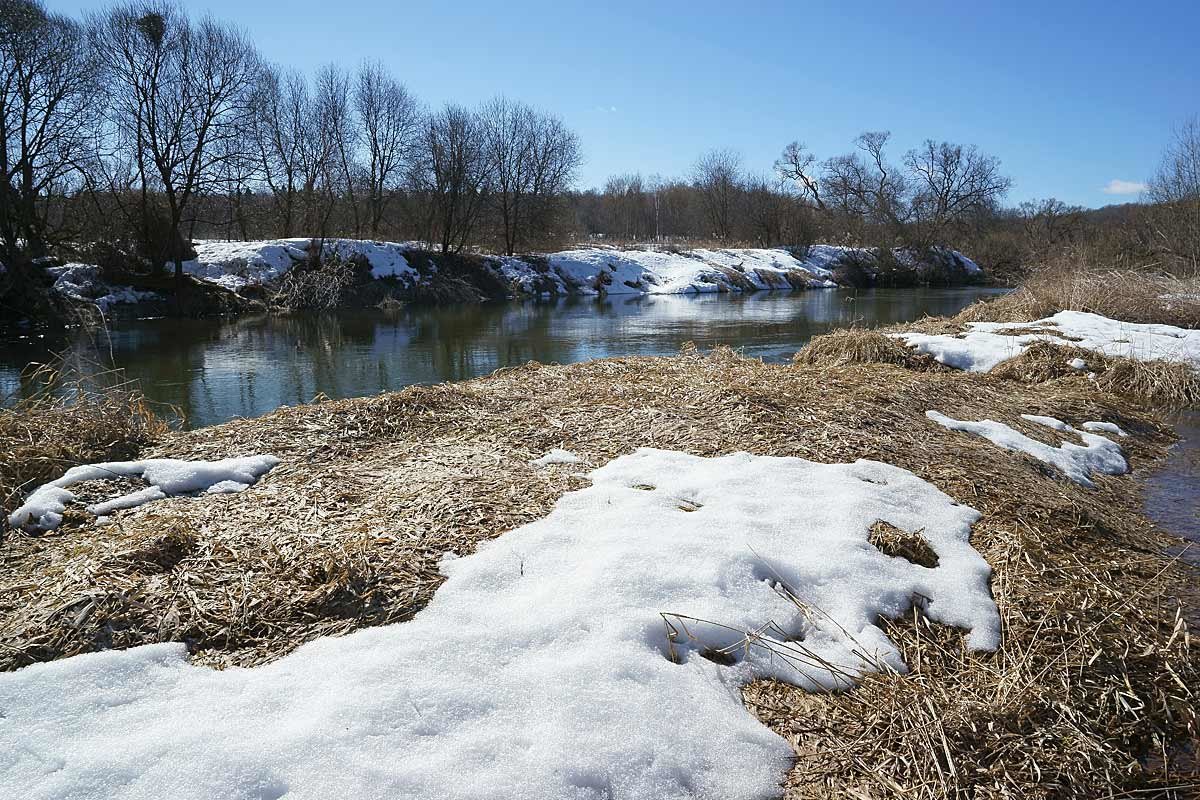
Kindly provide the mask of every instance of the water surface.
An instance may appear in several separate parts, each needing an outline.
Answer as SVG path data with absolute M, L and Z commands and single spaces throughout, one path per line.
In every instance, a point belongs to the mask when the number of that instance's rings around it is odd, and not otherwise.
M 327 315 L 266 316 L 225 320 L 154 319 L 117 322 L 109 332 L 75 334 L 62 342 L 33 337 L 0 343 L 0 395 L 17 395 L 31 388 L 19 378 L 25 365 L 61 351 L 75 364 L 114 364 L 139 383 L 149 399 L 178 407 L 192 428 L 216 423 L 238 416 L 256 416 L 282 405 L 304 403 L 321 392 L 332 398 L 367 395 L 412 384 L 467 379 L 523 362 L 566 363 L 608 356 L 674 354 L 688 340 L 704 349 L 723 344 L 768 361 L 786 361 L 814 335 L 854 324 L 876 326 L 953 313 L 996 290 L 976 287 L 955 289 L 839 290 L 688 296 L 616 296 L 600 300 L 585 298 L 444 307 L 407 307 L 398 311 Z
M 1145 512 L 1159 527 L 1190 542 L 1176 549 L 1183 559 L 1200 567 L 1200 411 L 1176 414 L 1169 419 L 1181 440 L 1172 446 L 1168 459 L 1147 474 L 1144 501 Z

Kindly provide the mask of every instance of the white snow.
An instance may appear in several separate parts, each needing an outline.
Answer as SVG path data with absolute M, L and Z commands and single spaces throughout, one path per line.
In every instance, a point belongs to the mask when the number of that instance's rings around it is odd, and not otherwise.
M 69 263 L 62 266 L 47 268 L 46 272 L 56 279 L 51 290 L 59 294 L 79 300 L 95 304 L 101 311 L 106 312 L 116 305 L 135 303 L 148 300 L 163 300 L 162 296 L 154 292 L 140 291 L 127 286 L 117 286 L 109 284 L 102 280 L 99 267 L 93 265 L 78 263 Z
M 544 455 L 528 462 L 532 467 L 539 468 L 554 464 L 567 464 L 580 463 L 581 459 L 574 454 L 564 449 L 554 448 L 549 451 Z
M 904 614 L 917 597 L 933 620 L 968 629 L 967 644 L 976 650 L 999 645 L 999 617 L 988 588 L 990 568 L 967 540 L 978 514 L 911 473 L 882 463 L 824 464 L 740 453 L 713 459 L 645 448 L 594 471 L 590 487 L 564 495 L 549 515 L 480 547 L 476 554 L 441 562 L 448 580 L 413 621 L 312 641 L 271 665 L 216 671 L 188 664 L 183 644 L 163 644 L 73 657 L 0 675 L 0 795 L 27 798 L 260 797 L 527 798 L 774 798 L 792 761 L 791 748 L 744 709 L 738 689 L 757 676 L 775 676 L 813 690 L 845 685 L 865 670 L 905 668 L 897 649 L 875 622 Z M 924 536 L 941 561 L 934 569 L 885 555 L 868 544 L 868 528 L 879 519 Z M 700 657 L 700 649 L 725 647 L 736 663 L 724 667 Z
M 131 508 L 174 495 L 203 491 L 214 492 L 242 491 L 280 462 L 272 455 L 259 455 L 211 461 L 187 461 L 175 459 L 148 459 L 139 461 L 109 462 L 72 467 L 61 477 L 34 490 L 23 505 L 8 517 L 11 526 L 52 530 L 60 524 L 65 507 L 77 498 L 67 487 L 84 481 L 128 477 L 140 477 L 151 485 L 143 489 L 90 506 L 86 510 L 100 518 L 118 510 Z
M 1112 475 L 1128 473 L 1128 466 L 1121 447 L 1110 439 L 1084 431 L 1091 430 L 1110 430 L 1107 423 L 1083 423 L 1084 430 L 1078 430 L 1059 420 L 1051 417 L 1023 414 L 1022 418 L 1064 433 L 1078 435 L 1085 444 L 1081 445 L 1068 441 L 1054 447 L 1029 437 L 1006 424 L 991 420 L 973 421 L 956 420 L 930 409 L 925 414 L 930 420 L 948 429 L 978 435 L 1007 450 L 1025 453 L 1042 462 L 1056 467 L 1074 482 L 1087 487 L 1095 487 L 1091 477 L 1095 473 Z
M 932 354 L 938 362 L 960 369 L 979 372 L 989 371 L 1004 361 L 1019 355 L 1034 342 L 1043 341 L 1065 344 L 1117 357 L 1125 357 L 1143 361 L 1158 360 L 1176 361 L 1200 370 L 1200 330 L 1184 329 L 1168 325 L 1127 323 L 1086 312 L 1064 311 L 1044 319 L 1028 323 L 969 323 L 967 332 L 960 334 L 928 334 L 908 332 L 889 334 L 903 340 L 919 352 Z M 996 332 L 1010 329 L 1030 331 L 1013 335 Z M 1046 333 L 1047 328 L 1063 335 Z
M 1086 369 L 1087 365 L 1084 359 L 1076 357 L 1067 361 L 1068 366 L 1076 370 L 1080 370 L 1081 371 Z
M 1082 428 L 1087 431 L 1111 433 L 1123 437 L 1127 436 L 1127 433 L 1122 430 L 1119 426 L 1114 423 L 1095 421 L 1084 422 Z
M 233 291 L 279 278 L 296 264 L 306 260 L 310 237 L 243 242 L 204 240 L 193 242 L 197 258 L 183 263 L 184 271 L 198 278 L 218 284 Z M 325 239 L 324 253 L 336 253 L 345 259 L 360 254 L 367 259 L 374 278 L 395 277 L 412 282 L 418 279 L 418 271 L 408 264 L 403 252 L 413 244 L 347 239 Z
M 528 294 L 537 291 L 549 280 L 556 294 L 673 294 L 739 291 L 739 283 L 759 289 L 824 287 L 831 273 L 816 262 L 801 261 L 783 249 L 697 250 L 682 252 L 588 248 L 548 254 L 549 273 L 541 275 L 528 263 L 519 258 L 499 258 L 491 261 L 506 280 Z
M 584 248 L 549 254 L 547 258 L 549 272 L 540 272 L 530 263 L 517 257 L 495 257 L 489 260 L 506 280 L 524 293 L 585 294 L 675 294 L 803 288 L 834 288 L 833 271 L 850 255 L 873 260 L 869 249 L 817 244 L 808 247 L 801 257 L 786 249 L 737 248 L 678 251 L 601 248 Z M 946 256 L 961 267 L 965 274 L 973 275 L 980 271 L 976 264 L 957 252 L 946 250 Z M 898 250 L 899 255 L 916 262 L 912 255 Z

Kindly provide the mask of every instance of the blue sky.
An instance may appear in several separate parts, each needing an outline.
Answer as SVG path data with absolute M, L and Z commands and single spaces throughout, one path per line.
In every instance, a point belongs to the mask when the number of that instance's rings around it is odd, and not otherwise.
M 203 0 L 185 5 L 242 25 L 269 59 L 307 70 L 332 59 L 352 66 L 363 58 L 382 59 L 424 102 L 475 104 L 499 93 L 554 111 L 580 134 L 586 157 L 579 183 L 599 186 L 608 174 L 633 171 L 681 176 L 704 149 L 723 147 L 739 151 L 747 168 L 765 173 L 785 144 L 799 138 L 823 158 L 847 151 L 858 132 L 883 128 L 894 132 L 893 161 L 926 137 L 972 143 L 999 157 L 1015 182 L 1010 202 L 1050 196 L 1089 207 L 1134 199 L 1136 194 L 1106 194 L 1110 181 L 1141 182 L 1151 175 L 1175 125 L 1200 111 L 1200 2 L 909 2 L 905 3 L 731 2 L 485 2 L 473 0 L 442 2 L 291 0 Z M 49 8 L 70 13 L 100 7 L 103 3 L 47 1 Z

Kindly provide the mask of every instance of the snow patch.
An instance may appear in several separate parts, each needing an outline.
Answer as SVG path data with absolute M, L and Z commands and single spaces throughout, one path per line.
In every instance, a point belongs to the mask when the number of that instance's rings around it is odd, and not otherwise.
M 1087 431 L 1111 433 L 1123 437 L 1127 436 L 1127 433 L 1114 423 L 1095 421 L 1084 422 L 1082 428 Z
M 1128 466 L 1121 447 L 1108 438 L 1076 429 L 1058 419 L 1042 416 L 1023 414 L 1022 418 L 1060 432 L 1080 436 L 1085 445 L 1066 442 L 1054 447 L 1033 439 L 1005 424 L 993 420 L 971 421 L 956 420 L 930 409 L 925 415 L 935 423 L 949 429 L 978 435 L 1007 450 L 1025 453 L 1042 462 L 1056 467 L 1075 483 L 1088 487 L 1095 487 L 1090 477 L 1094 474 L 1118 475 L 1128 472 Z M 1090 422 L 1083 425 L 1084 430 L 1108 430 L 1107 423 Z
M 1067 361 L 1067 364 L 1073 369 L 1081 371 L 1086 369 L 1087 365 L 1084 359 L 1076 357 Z
M 306 260 L 312 238 L 295 238 L 244 242 L 201 240 L 192 244 L 198 257 L 183 264 L 184 271 L 200 279 L 215 283 L 236 292 L 249 285 L 262 284 L 278 279 L 295 265 Z M 325 254 L 336 254 L 345 259 L 362 255 L 370 265 L 372 276 L 376 278 L 393 277 L 412 282 L 419 280 L 418 271 L 409 265 L 403 253 L 413 244 L 347 239 L 325 239 L 323 245 Z
M 933 355 L 938 362 L 957 368 L 977 372 L 988 372 L 1004 361 L 1019 355 L 1035 342 L 1044 341 L 1069 345 L 1115 357 L 1124 357 L 1142 361 L 1163 360 L 1184 363 L 1200 370 L 1200 330 L 1184 329 L 1169 325 L 1127 323 L 1086 312 L 1064 311 L 1043 319 L 1028 323 L 969 323 L 967 332 L 960 334 L 928 334 L 909 332 L 889 334 L 904 341 L 919 352 Z M 998 330 L 1026 330 L 1030 333 L 1000 334 Z
M 137 461 L 109 462 L 72 467 L 60 478 L 37 488 L 27 499 L 25 503 L 8 517 L 9 524 L 15 527 L 30 527 L 49 531 L 61 524 L 66 505 L 77 499 L 68 487 L 84 481 L 108 479 L 119 477 L 139 477 L 151 484 L 146 488 L 90 506 L 87 511 L 98 517 L 104 517 L 118 510 L 132 508 L 173 495 L 204 491 L 213 492 L 241 491 L 254 483 L 280 461 L 270 454 L 213 461 L 187 461 L 175 459 L 150 459 Z
M 184 644 L 161 644 L 73 657 L 0 675 L 0 796 L 40 798 L 91 797 L 295 797 L 588 798 L 774 798 L 793 758 L 790 746 L 745 710 L 738 689 L 752 679 L 771 675 L 813 690 L 847 686 L 859 674 L 883 668 L 904 669 L 901 654 L 876 623 L 879 617 L 899 617 L 919 601 L 933 620 L 967 629 L 971 649 L 997 648 L 1000 620 L 988 587 L 990 568 L 967 540 L 978 514 L 906 470 L 875 462 L 829 464 L 740 453 L 713 459 L 644 448 L 591 472 L 592 486 L 564 495 L 548 516 L 480 546 L 475 554 L 441 562 L 447 580 L 413 621 L 313 641 L 265 667 L 217 671 L 188 664 Z M 878 520 L 922 534 L 940 561 L 934 569 L 883 554 L 867 542 L 870 528 Z
M 103 312 L 107 312 L 115 305 L 130 304 L 145 301 L 163 300 L 162 295 L 154 292 L 136 290 L 127 286 L 111 285 L 102 280 L 99 266 L 79 263 L 69 263 L 62 266 L 48 267 L 45 271 L 55 279 L 52 290 L 61 295 L 77 300 L 94 304 Z
M 532 467 L 539 468 L 554 464 L 567 464 L 580 463 L 581 459 L 574 454 L 566 450 L 556 448 L 551 450 L 541 457 L 528 462 Z

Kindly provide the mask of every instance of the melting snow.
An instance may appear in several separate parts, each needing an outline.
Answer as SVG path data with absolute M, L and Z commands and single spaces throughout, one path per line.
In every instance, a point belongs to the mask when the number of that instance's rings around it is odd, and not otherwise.
M 1111 433 L 1123 437 L 1128 436 L 1119 426 L 1113 423 L 1096 421 L 1083 422 L 1082 428 L 1087 431 Z
M 838 285 L 832 280 L 834 271 L 847 257 L 856 256 L 869 262 L 874 257 L 867 249 L 818 244 L 810 246 L 801 256 L 788 249 L 737 248 L 727 249 L 700 249 L 674 252 L 659 250 L 620 250 L 609 248 L 583 248 L 550 254 L 546 258 L 549 270 L 545 271 L 520 258 L 494 256 L 491 260 L 503 277 L 526 293 L 585 294 L 676 294 L 781 289 L 832 288 Z M 946 251 L 944 257 L 948 263 L 957 265 L 965 275 L 976 275 L 981 269 L 973 262 L 955 251 Z M 916 261 L 910 254 L 897 250 L 897 256 Z
M 1120 433 L 1120 429 L 1110 423 L 1088 422 L 1083 425 L 1084 430 L 1078 430 L 1055 418 L 1024 414 L 1021 418 L 1067 434 L 1077 434 L 1082 438 L 1084 445 L 1066 442 L 1054 447 L 1033 439 L 1005 424 L 991 420 L 973 421 L 956 420 L 931 409 L 925 413 L 930 420 L 948 429 L 978 435 L 1007 450 L 1026 453 L 1038 460 L 1056 467 L 1073 481 L 1084 486 L 1094 487 L 1090 476 L 1097 473 L 1110 475 L 1123 474 L 1129 469 L 1120 446 L 1106 437 L 1084 431 L 1101 430 Z
M 901 339 L 921 353 L 932 354 L 939 362 L 955 368 L 986 373 L 1002 362 L 1021 354 L 1034 342 L 1047 341 L 1096 351 L 1108 356 L 1125 357 L 1143 361 L 1162 360 L 1182 362 L 1200 370 L 1200 330 L 1184 329 L 1168 325 L 1126 323 L 1086 312 L 1064 311 L 1044 319 L 1028 323 L 969 323 L 967 332 L 958 335 L 946 334 L 933 335 L 913 332 L 889 334 Z M 999 330 L 1028 330 L 1030 333 L 1000 334 Z M 1047 328 L 1063 335 L 1046 333 Z
M 879 463 L 825 464 L 741 453 L 713 459 L 644 448 L 592 472 L 592 486 L 563 496 L 548 516 L 481 546 L 474 555 L 442 560 L 446 581 L 426 609 L 409 622 L 314 641 L 262 668 L 216 671 L 188 664 L 182 643 L 79 656 L 0 675 L 0 797 L 225 797 L 588 798 L 777 797 L 792 749 L 743 708 L 738 688 L 758 676 L 775 676 L 813 690 L 842 686 L 864 671 L 904 668 L 900 654 L 875 621 L 904 614 L 917 597 L 934 620 L 967 629 L 968 646 L 995 649 L 1000 621 L 988 587 L 990 568 L 967 540 L 978 514 L 906 470 Z M 940 564 L 929 569 L 882 553 L 868 543 L 868 530 L 878 519 L 925 536 Z M 701 657 L 702 649 L 725 647 L 734 663 L 723 666 Z
M 193 243 L 198 258 L 183 263 L 185 272 L 235 291 L 248 285 L 264 283 L 278 278 L 294 266 L 307 258 L 308 247 L 313 240 L 309 238 L 286 239 L 243 242 L 204 240 Z M 419 273 L 407 263 L 404 253 L 413 244 L 346 239 L 325 239 L 324 252 L 337 254 L 343 258 L 360 255 L 366 258 L 374 278 L 395 277 L 415 281 Z
M 154 292 L 136 290 L 127 286 L 114 286 L 103 281 L 99 266 L 77 263 L 70 263 L 62 266 L 46 268 L 47 273 L 55 279 L 52 289 L 57 293 L 74 299 L 92 303 L 105 313 L 114 305 L 129 304 L 150 300 L 163 300 L 162 296 Z
M 280 462 L 270 454 L 213 461 L 188 461 L 173 459 L 150 459 L 138 461 L 100 463 L 73 467 L 58 479 L 38 487 L 8 519 L 13 527 L 33 527 L 43 530 L 52 530 L 60 525 L 66 505 L 77 498 L 67 487 L 84 481 L 128 477 L 139 477 L 150 483 L 149 487 L 87 507 L 88 512 L 102 518 L 118 510 L 131 508 L 174 495 L 202 491 L 220 493 L 244 490 Z
M 551 450 L 541 457 L 533 460 L 529 461 L 530 465 L 538 468 L 554 464 L 565 464 L 580 463 L 581 459 L 574 454 L 566 450 L 556 448 Z

